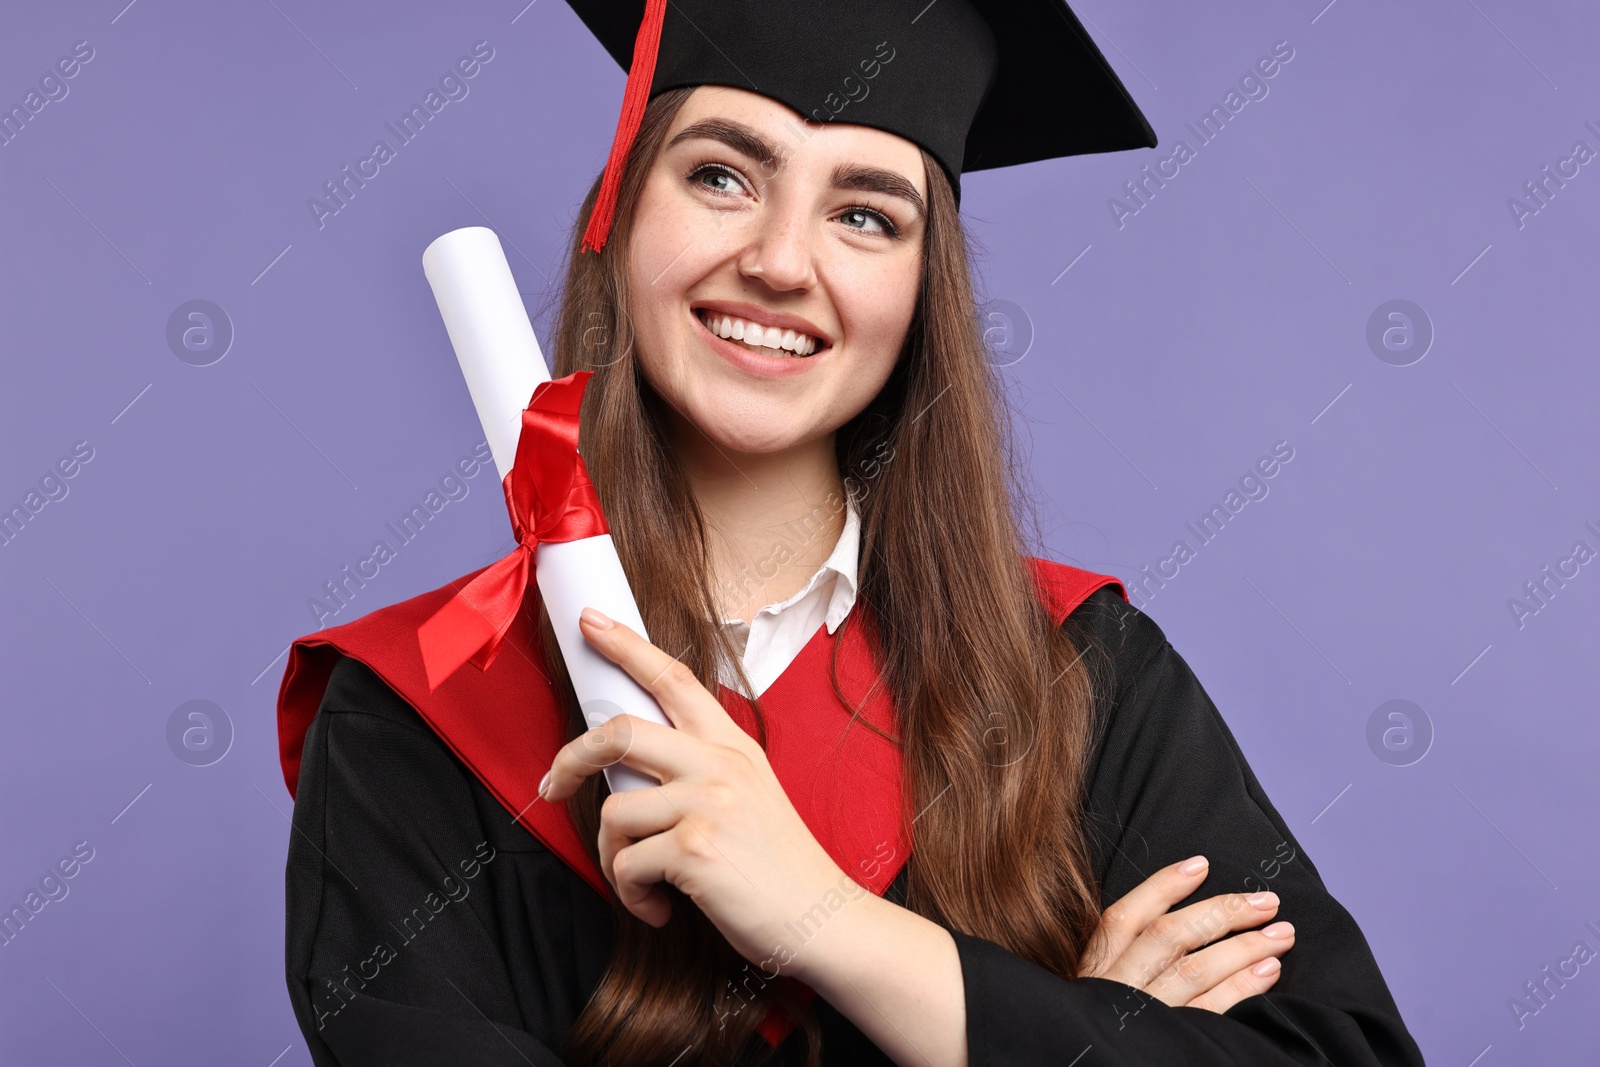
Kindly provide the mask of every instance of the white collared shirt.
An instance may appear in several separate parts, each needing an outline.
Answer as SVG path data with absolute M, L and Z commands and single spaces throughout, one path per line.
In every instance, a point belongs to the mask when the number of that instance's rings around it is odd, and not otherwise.
M 750 624 L 734 617 L 722 621 L 736 649 L 742 649 L 741 660 L 757 698 L 780 676 L 824 624 L 831 635 L 849 612 L 855 601 L 860 537 L 860 519 L 853 500 L 847 500 L 846 521 L 833 551 L 802 589 L 782 603 L 769 604 L 759 609 Z M 720 682 L 736 692 L 742 692 L 732 665 L 724 661 L 719 669 Z

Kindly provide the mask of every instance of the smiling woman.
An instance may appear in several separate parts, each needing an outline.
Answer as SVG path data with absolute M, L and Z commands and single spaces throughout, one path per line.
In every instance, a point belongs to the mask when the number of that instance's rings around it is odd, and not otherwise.
M 638 349 L 639 368 L 676 423 L 674 449 L 719 450 L 760 484 L 760 469 L 793 471 L 792 447 L 813 441 L 811 470 L 800 472 L 814 488 L 838 479 L 836 462 L 818 446 L 879 394 L 901 354 L 916 306 L 923 266 L 925 165 L 920 148 L 893 134 L 855 124 L 825 127 L 800 144 L 786 143 L 794 112 L 766 97 L 739 89 L 709 86 L 659 98 L 658 114 L 677 104 L 660 151 L 645 173 L 636 201 L 628 205 L 626 275 L 632 331 L 651 340 Z M 782 150 L 785 165 L 763 175 Z
M 1002 383 L 986 357 L 958 207 L 963 172 L 1155 143 L 1155 136 L 1073 14 L 1060 0 L 725 3 L 721 0 L 570 1 L 630 77 L 612 154 L 579 212 L 552 343 L 555 377 L 587 372 L 578 443 L 651 637 L 586 614 L 584 637 L 655 696 L 671 727 L 620 715 L 588 731 L 536 587 L 506 637 L 513 650 L 432 690 L 420 682 L 414 631 L 451 586 L 296 643 L 279 700 L 286 775 L 296 801 L 288 874 L 288 976 L 297 1014 L 317 1064 L 1018 1064 L 1169 1064 L 1421 1064 L 1366 942 L 1265 795 L 1216 708 L 1154 621 L 1131 607 L 1120 581 L 1029 555 Z M 436 863 L 483 839 L 500 857 L 468 901 L 439 918 L 439 934 L 366 983 L 339 970 L 383 937 L 386 918 L 437 878 Z M 601 768 L 620 762 L 655 777 L 660 787 L 608 794 Z M 775 529 L 815 525 L 778 568 L 765 567 Z M 828 100 L 873 55 L 872 87 L 837 110 Z

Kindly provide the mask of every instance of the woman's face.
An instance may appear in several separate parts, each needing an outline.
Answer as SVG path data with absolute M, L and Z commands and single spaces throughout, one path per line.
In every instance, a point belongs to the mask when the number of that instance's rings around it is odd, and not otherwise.
M 785 105 L 743 90 L 702 85 L 683 103 L 667 134 L 636 208 L 627 267 L 638 358 L 645 378 L 672 408 L 726 453 L 774 453 L 830 434 L 866 407 L 891 374 L 913 316 L 921 271 L 926 192 L 921 152 L 910 140 L 860 125 L 807 123 Z

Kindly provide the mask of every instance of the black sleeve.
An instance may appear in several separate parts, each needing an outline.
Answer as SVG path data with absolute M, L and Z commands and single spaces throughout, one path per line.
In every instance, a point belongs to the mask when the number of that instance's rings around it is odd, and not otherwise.
M 503 809 L 412 708 L 365 666 L 347 658 L 339 661 L 305 742 L 286 869 L 286 972 L 292 1007 L 317 1067 L 465 1063 L 490 1067 L 553 1067 L 561 1062 L 554 1051 L 594 987 L 612 946 L 609 905 Z
M 1276 917 L 1294 923 L 1297 940 L 1282 958 L 1280 977 L 1267 993 L 1250 997 L 1221 1014 L 1198 1008 L 1172 1007 L 1127 984 L 1102 978 L 1063 979 L 985 940 L 954 932 L 964 974 L 970 1066 L 1066 1064 L 1087 1049 L 1081 1065 L 1336 1064 L 1340 1067 L 1422 1065 L 1421 1052 L 1407 1030 L 1364 937 L 1351 915 L 1331 896 L 1308 857 L 1264 793 L 1229 729 L 1196 678 L 1153 621 L 1109 588 L 1098 591 L 1068 619 L 1078 634 L 1100 639 L 1113 688 L 1101 701 L 1089 779 L 1087 813 L 1104 907 L 1120 898 L 1160 867 L 1202 853 L 1211 861 L 1207 880 L 1177 908 L 1220 894 L 1272 889 L 1282 900 Z

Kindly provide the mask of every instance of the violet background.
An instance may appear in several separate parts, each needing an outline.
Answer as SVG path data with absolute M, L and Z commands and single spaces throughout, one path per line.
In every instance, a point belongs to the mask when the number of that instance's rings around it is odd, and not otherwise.
M 1519 1031 L 1506 1001 L 1600 926 L 1594 656 L 1600 567 L 1588 564 L 1520 630 L 1506 602 L 1600 523 L 1593 304 L 1600 164 L 1590 163 L 1519 229 L 1506 202 L 1581 139 L 1600 151 L 1599 16 L 1591 4 L 1460 0 L 1390 4 L 1336 0 L 1188 5 L 1081 0 L 1076 7 L 1161 136 L 1161 147 L 969 175 L 963 209 L 982 248 L 983 289 L 1010 318 L 995 320 L 1053 557 L 1134 580 L 1280 439 L 1295 458 L 1146 605 L 1206 685 L 1271 797 L 1336 896 L 1356 916 L 1430 1064 L 1593 1063 L 1600 978 L 1589 965 Z M 283 986 L 282 884 L 290 805 L 278 765 L 273 707 L 287 641 L 316 627 L 307 603 L 482 436 L 419 264 L 426 243 L 454 227 L 489 224 L 501 234 L 542 340 L 567 228 L 610 143 L 624 77 L 560 0 L 328 6 L 293 0 L 227 4 L 98 2 L 10 7 L 0 39 L 0 103 L 9 108 L 81 39 L 96 55 L 0 154 L 1 505 L 9 509 L 79 439 L 95 456 L 0 553 L 5 744 L 0 755 L 0 905 L 10 908 L 79 840 L 96 855 L 0 954 L 0 1058 L 12 1063 L 308 1064 Z M 498 487 L 480 475 L 334 621 L 412 596 L 497 558 L 511 543 Z M 495 56 L 411 143 L 320 230 L 306 202 L 351 163 L 480 39 Z M 1106 202 L 1172 145 L 1279 40 L 1295 57 L 1120 230 Z M 1392 298 L 1420 304 L 1437 335 L 1425 357 L 1405 367 L 1380 361 L 1365 339 L 1369 315 Z M 165 339 L 169 315 L 193 298 L 219 304 L 236 332 L 225 358 L 202 368 L 179 360 Z M 1368 747 L 1368 719 L 1394 698 L 1418 704 L 1435 736 L 1421 761 L 1394 767 Z M 224 758 L 187 765 L 168 744 L 168 718 L 191 699 L 219 705 L 234 733 Z

